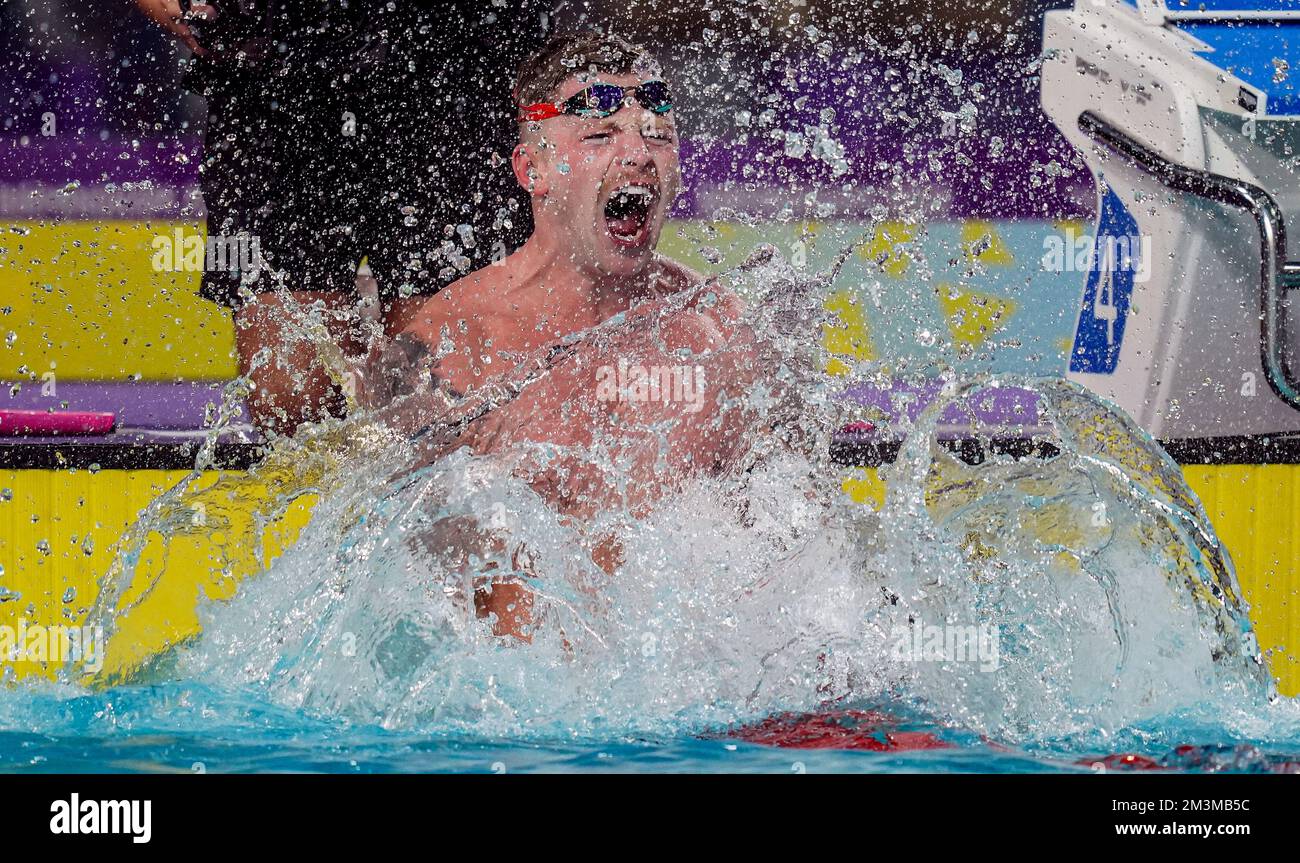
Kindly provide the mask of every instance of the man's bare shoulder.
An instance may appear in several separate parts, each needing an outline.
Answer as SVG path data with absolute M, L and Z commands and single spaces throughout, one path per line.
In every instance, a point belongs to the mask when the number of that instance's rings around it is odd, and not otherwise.
M 647 312 L 657 308 L 661 315 L 666 313 L 668 317 L 663 319 L 683 346 L 693 350 L 715 349 L 725 344 L 738 332 L 737 328 L 741 325 L 744 303 L 728 285 L 715 277 L 708 278 L 676 262 L 661 258 L 655 263 L 662 268 L 656 275 L 659 298 L 648 304 Z
M 677 262 L 660 256 L 656 263 L 661 267 L 660 286 L 672 295 L 685 291 L 689 292 L 684 308 L 710 319 L 720 327 L 729 328 L 741 315 L 745 306 L 744 301 L 718 277 L 707 277 Z
M 503 323 L 500 300 L 508 279 L 505 268 L 489 265 L 454 282 L 427 299 L 410 318 L 402 334 L 422 341 L 439 359 L 434 367 L 459 390 L 465 391 L 479 375 L 475 370 L 480 366 L 480 359 L 498 335 Z
M 655 273 L 654 278 L 659 292 L 671 294 L 703 284 L 705 280 L 704 276 L 688 267 L 672 259 L 656 253 L 654 260 Z
M 434 345 L 439 341 L 443 329 L 462 320 L 471 320 L 479 316 L 485 290 L 492 290 L 493 277 L 481 270 L 469 274 L 447 286 L 426 299 L 410 317 L 404 331 Z

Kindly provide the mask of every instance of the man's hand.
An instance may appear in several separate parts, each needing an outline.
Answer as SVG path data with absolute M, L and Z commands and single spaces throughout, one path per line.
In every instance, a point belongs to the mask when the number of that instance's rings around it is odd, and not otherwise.
M 509 555 L 511 574 L 502 573 L 509 538 L 503 529 L 490 527 L 470 515 L 455 515 L 439 519 L 414 537 L 446 571 L 470 576 L 473 588 L 472 602 L 476 618 L 490 621 L 495 636 L 508 636 L 525 643 L 531 643 L 535 594 L 514 573 L 523 573 L 535 577 L 535 560 L 524 544 L 518 544 Z
M 192 31 L 182 19 L 182 12 L 179 0 L 135 0 L 136 5 L 146 16 L 172 34 L 197 55 L 202 56 L 207 53 L 199 44 Z M 202 2 L 191 5 L 190 12 L 199 17 L 206 18 L 215 18 L 216 9 Z
M 356 390 L 357 401 L 363 408 L 374 409 L 385 407 L 398 397 L 412 394 L 429 382 L 421 381 L 421 375 L 429 370 L 432 363 L 432 356 L 428 345 L 414 334 L 403 332 L 391 339 L 381 336 L 372 340 L 365 357 L 360 360 L 354 374 L 358 378 Z

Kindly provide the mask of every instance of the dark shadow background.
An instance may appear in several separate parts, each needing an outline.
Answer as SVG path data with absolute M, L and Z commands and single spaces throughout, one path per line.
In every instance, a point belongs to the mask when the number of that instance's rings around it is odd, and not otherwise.
M 678 213 L 707 216 L 733 209 L 758 215 L 975 217 L 994 218 L 1081 216 L 1092 209 L 1091 182 L 1076 157 L 1039 109 L 1038 66 L 1044 10 L 1069 4 L 1054 0 L 789 0 L 743 3 L 720 1 L 570 2 L 556 4 L 554 26 L 612 29 L 650 47 L 660 56 L 675 90 L 688 187 Z M 0 183 L 145 180 L 185 185 L 192 182 L 193 161 L 149 158 L 150 146 L 160 139 L 193 151 L 204 113 L 200 102 L 179 87 L 182 51 L 127 0 L 7 0 L 0 12 Z M 57 118 L 64 148 L 40 154 L 42 119 L 48 111 Z

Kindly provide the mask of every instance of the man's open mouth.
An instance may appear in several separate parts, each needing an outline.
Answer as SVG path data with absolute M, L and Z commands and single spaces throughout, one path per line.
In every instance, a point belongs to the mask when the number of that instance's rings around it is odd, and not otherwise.
M 658 198 L 658 191 L 656 187 L 644 184 L 630 184 L 617 188 L 606 203 L 604 213 L 608 232 L 616 242 L 626 245 L 640 245 L 648 238 L 650 217 L 655 203 Z

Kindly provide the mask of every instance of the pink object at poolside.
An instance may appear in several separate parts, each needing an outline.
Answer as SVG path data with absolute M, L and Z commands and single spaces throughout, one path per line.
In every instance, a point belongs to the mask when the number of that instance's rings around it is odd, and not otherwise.
M 22 410 L 16 409 L 0 409 L 0 437 L 14 436 L 75 435 L 98 435 L 111 433 L 115 422 L 115 414 L 106 412 Z

